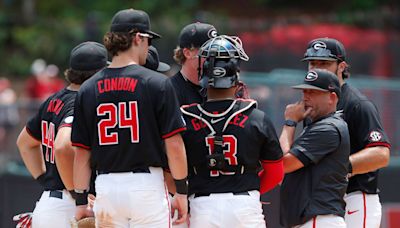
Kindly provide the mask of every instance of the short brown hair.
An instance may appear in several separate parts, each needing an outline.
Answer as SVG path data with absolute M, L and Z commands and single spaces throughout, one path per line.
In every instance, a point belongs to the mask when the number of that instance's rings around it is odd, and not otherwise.
M 129 49 L 131 47 L 133 38 L 138 31 L 137 29 L 134 29 L 130 31 L 126 33 L 127 32 L 108 32 L 104 35 L 103 42 L 105 46 L 109 53 L 113 56 L 117 56 L 119 51 L 125 51 Z
M 86 71 L 80 71 L 69 68 L 70 69 L 65 70 L 64 75 L 65 75 L 65 79 L 70 83 L 72 83 L 80 85 L 89 78 L 100 70 L 103 68 L 101 68 L 96 70 Z

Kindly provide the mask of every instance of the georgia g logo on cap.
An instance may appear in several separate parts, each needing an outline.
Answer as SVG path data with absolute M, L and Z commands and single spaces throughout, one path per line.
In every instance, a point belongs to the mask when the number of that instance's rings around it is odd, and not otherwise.
M 305 78 L 305 81 L 314 81 L 318 78 L 318 74 L 314 71 L 309 71 Z
M 209 38 L 215 38 L 217 36 L 217 32 L 215 28 L 213 28 L 209 30 L 207 35 L 208 35 Z
M 327 46 L 324 42 L 320 41 L 316 41 L 312 46 L 315 50 L 324 49 L 328 48 L 327 47 Z

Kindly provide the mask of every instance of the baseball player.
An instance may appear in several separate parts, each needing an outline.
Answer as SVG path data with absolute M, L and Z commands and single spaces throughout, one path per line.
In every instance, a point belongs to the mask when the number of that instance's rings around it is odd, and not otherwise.
M 330 38 L 319 38 L 309 42 L 303 61 L 308 61 L 308 69 L 323 68 L 336 74 L 340 82 L 342 94 L 338 104 L 338 110 L 343 110 L 344 115 L 344 119 L 347 123 L 351 140 L 351 150 L 349 171 L 350 175 L 349 183 L 345 197 L 346 205 L 346 211 L 345 220 L 348 227 L 379 227 L 381 219 L 381 206 L 379 199 L 377 186 L 379 169 L 388 165 L 390 157 L 390 142 L 382 126 L 378 111 L 374 104 L 358 90 L 344 81 L 349 77 L 349 66 L 346 61 L 346 52 L 343 44 L 337 40 Z
M 75 98 L 80 85 L 97 71 L 106 66 L 107 58 L 107 51 L 103 45 L 95 42 L 86 42 L 77 46 L 71 51 L 70 62 L 70 68 L 65 72 L 66 78 L 70 83 L 69 86 L 49 97 L 40 107 L 38 112 L 34 117 L 30 119 L 25 127 L 21 132 L 17 140 L 18 147 L 24 162 L 26 166 L 34 178 L 44 187 L 44 191 L 33 212 L 32 226 L 35 228 L 52 227 L 57 223 L 57 227 L 70 227 L 70 220 L 74 216 L 75 204 L 74 200 L 68 190 L 73 190 L 72 175 L 65 175 L 61 172 L 67 164 L 72 162 L 72 158 L 61 162 L 57 161 L 55 154 L 61 153 L 63 158 L 71 156 L 72 148 L 70 144 L 70 138 L 71 124 L 74 118 L 73 111 Z
M 189 173 L 190 227 L 266 227 L 260 200 L 260 194 L 270 190 L 282 180 L 283 176 L 282 151 L 273 125 L 265 113 L 257 109 L 256 100 L 235 99 L 236 87 L 239 81 L 239 61 L 247 61 L 248 57 L 244 51 L 240 38 L 222 35 L 208 40 L 199 50 L 199 56 L 205 58 L 200 84 L 207 89 L 207 101 L 202 104 L 183 105 L 181 109 L 187 124 L 187 130 L 183 135 L 188 158 Z M 264 171 L 258 177 L 257 170 L 261 161 Z
M 148 50 L 148 54 L 146 60 L 146 64 L 145 62 L 144 67 L 162 73 L 164 73 L 170 70 L 170 66 L 167 64 L 159 60 L 159 55 L 157 49 L 153 46 L 149 46 Z
M 196 103 L 201 103 L 205 100 L 206 94 L 206 90 L 199 85 L 198 70 L 203 60 L 199 59 L 198 54 L 199 49 L 208 39 L 217 37 L 217 30 L 213 25 L 197 22 L 185 26 L 181 31 L 179 37 L 179 46 L 174 51 L 174 60 L 183 67 L 180 71 L 170 78 L 171 82 L 174 87 L 180 105 Z
M 126 9 L 116 13 L 112 19 L 110 31 L 104 37 L 105 46 L 112 56 L 112 62 L 107 68 L 99 72 L 85 83 L 78 93 L 74 111 L 76 116 L 72 128 L 72 143 L 76 148 L 74 167 L 74 184 L 77 195 L 76 219 L 87 216 L 87 193 L 91 168 L 88 161 L 94 162 L 94 168 L 98 174 L 95 184 L 97 194 L 93 209 L 95 214 L 97 227 L 170 227 L 170 204 L 164 182 L 163 169 L 168 163 L 176 185 L 177 192 L 172 203 L 172 207 L 178 209 L 179 217 L 174 223 L 181 223 L 187 219 L 187 165 L 184 144 L 179 133 L 186 130 L 172 86 L 165 76 L 141 66 L 145 64 L 149 45 L 152 39 L 161 37 L 156 33 L 151 31 L 148 13 L 140 10 Z M 163 152 L 163 140 L 164 138 L 167 157 Z
M 302 101 L 287 106 L 285 112 L 285 123 L 280 138 L 280 144 L 284 154 L 283 158 L 284 168 L 286 174 L 281 189 L 281 224 L 287 227 L 313 228 L 320 227 L 346 227 L 344 220 L 345 208 L 344 195 L 346 191 L 350 148 L 350 139 L 346 122 L 340 117 L 341 113 L 336 113 L 336 106 L 341 95 L 339 82 L 336 76 L 327 70 L 316 69 L 308 72 L 305 77 L 303 84 L 292 87 L 303 90 L 303 97 Z M 305 119 L 307 116 L 311 121 L 304 129 L 298 138 L 294 141 L 294 136 L 297 123 Z

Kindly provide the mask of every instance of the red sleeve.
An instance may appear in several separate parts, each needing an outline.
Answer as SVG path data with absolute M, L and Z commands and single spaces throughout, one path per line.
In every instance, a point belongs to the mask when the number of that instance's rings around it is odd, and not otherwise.
M 265 160 L 261 162 L 262 164 L 263 170 L 259 173 L 260 181 L 260 194 L 263 194 L 273 189 L 276 185 L 282 181 L 284 176 L 283 165 L 283 159 L 278 159 L 280 160 L 272 161 L 267 161 Z

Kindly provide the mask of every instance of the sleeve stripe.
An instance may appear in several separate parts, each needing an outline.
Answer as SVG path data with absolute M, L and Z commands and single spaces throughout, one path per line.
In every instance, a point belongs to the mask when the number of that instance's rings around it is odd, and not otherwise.
M 41 139 L 34 136 L 32 132 L 31 133 L 31 129 L 30 131 L 28 127 L 25 127 L 26 130 L 29 135 L 36 140 L 41 142 Z
M 282 161 L 283 157 L 282 157 L 277 160 L 260 160 L 262 164 L 263 163 L 276 163 Z
M 391 144 L 390 144 L 386 142 L 372 142 L 374 143 L 370 143 L 366 145 L 366 148 L 371 147 L 382 146 L 386 147 L 390 149 L 391 148 Z
M 65 127 L 70 127 L 73 125 L 71 124 L 65 124 L 67 123 L 60 125 L 58 129 Z
M 72 143 L 72 146 L 74 146 L 82 148 L 88 150 L 90 150 L 90 147 L 82 144 L 80 143 Z
M 183 128 L 179 128 L 173 131 L 162 136 L 163 140 L 164 139 L 168 138 L 178 133 L 186 130 L 186 127 L 181 127 Z

